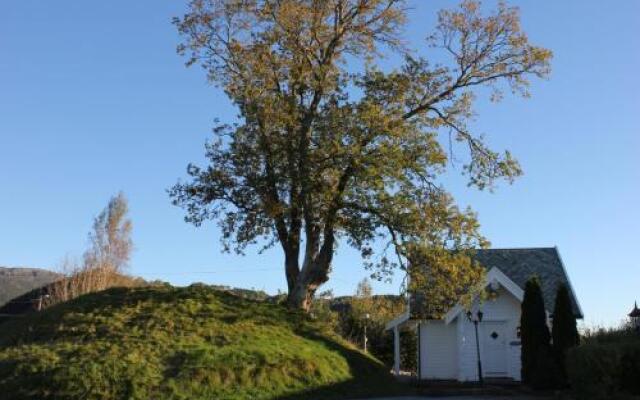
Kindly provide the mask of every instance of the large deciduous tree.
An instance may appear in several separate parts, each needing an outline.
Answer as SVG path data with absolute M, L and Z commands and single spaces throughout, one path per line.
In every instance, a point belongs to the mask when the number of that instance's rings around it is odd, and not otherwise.
M 485 15 L 476 1 L 464 1 L 457 10 L 441 11 L 434 31 L 425 46 L 429 59 L 409 50 L 401 37 L 406 8 L 403 0 L 191 0 L 186 14 L 174 21 L 184 40 L 178 51 L 188 57 L 188 64 L 202 64 L 211 82 L 221 87 L 238 109 L 238 121 L 214 127 L 214 138 L 206 146 L 207 166 L 188 166 L 189 181 L 176 184 L 170 191 L 174 203 L 187 209 L 186 220 L 197 225 L 210 219 L 219 221 L 226 250 L 242 252 L 250 244 L 282 246 L 290 305 L 307 309 L 317 288 L 328 280 L 336 245 L 340 240 L 360 250 L 366 266 L 382 275 L 405 265 L 413 249 L 465 248 L 482 244 L 474 212 L 459 210 L 443 186 L 442 176 L 449 164 L 460 160 L 470 184 L 481 189 L 492 186 L 496 178 L 511 180 L 522 172 L 510 153 L 491 150 L 481 136 L 470 131 L 466 123 L 474 116 L 474 92 L 483 87 L 491 88 L 492 100 L 499 100 L 504 89 L 526 96 L 530 76 L 545 77 L 549 72 L 550 51 L 530 44 L 520 26 L 518 11 L 501 3 L 495 12 Z M 375 60 L 388 55 L 399 64 L 391 71 L 378 67 Z

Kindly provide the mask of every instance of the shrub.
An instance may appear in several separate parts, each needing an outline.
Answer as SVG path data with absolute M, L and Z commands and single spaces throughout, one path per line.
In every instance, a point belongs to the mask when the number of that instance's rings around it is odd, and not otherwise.
M 567 358 L 567 371 L 569 380 L 572 388 L 578 399 L 604 399 L 614 392 L 617 386 L 615 372 L 619 363 L 617 347 L 597 344 L 585 345 L 569 350 Z
M 631 326 L 630 324 L 624 324 L 620 326 L 612 328 L 599 327 L 593 328 L 588 328 L 582 333 L 581 342 L 586 344 L 595 343 L 603 344 L 610 343 L 634 342 L 638 340 L 638 335 Z
M 567 382 L 566 377 L 566 369 L 565 360 L 567 351 L 571 348 L 579 344 L 579 335 L 577 330 L 576 321 L 568 288 L 562 283 L 558 288 L 554 306 L 552 330 L 553 346 L 554 357 L 558 367 L 559 385 L 566 386 Z
M 377 358 L 390 368 L 394 363 L 394 355 L 393 332 L 385 329 L 385 325 L 391 318 L 400 314 L 403 303 L 402 299 L 389 298 L 382 296 L 374 296 L 370 306 L 363 309 L 362 300 L 357 298 L 342 299 L 339 307 L 336 307 L 337 323 L 334 328 L 336 333 L 361 348 L 363 347 L 364 325 L 367 324 L 368 352 Z M 414 330 L 408 329 L 402 331 L 400 335 L 401 345 L 401 365 L 403 370 L 413 372 L 417 371 L 417 336 Z M 370 318 L 366 320 L 363 315 L 365 312 L 370 314 Z
M 525 288 L 520 324 L 522 345 L 521 349 L 522 371 L 522 379 L 525 383 L 532 384 L 535 372 L 538 365 L 546 364 L 548 360 L 543 360 L 538 364 L 537 355 L 546 351 L 550 345 L 550 335 L 546 320 L 546 313 L 539 278 L 533 277 L 527 281 Z
M 364 279 L 360 282 L 354 295 L 337 298 L 333 298 L 331 293 L 323 293 L 316 298 L 312 306 L 312 313 L 320 319 L 337 334 L 360 348 L 364 348 L 364 331 L 366 325 L 367 337 L 367 351 L 390 368 L 394 362 L 394 355 L 393 332 L 385 329 L 386 324 L 392 319 L 403 313 L 406 308 L 406 300 L 403 296 L 385 295 L 374 295 L 368 279 Z M 401 344 L 401 366 L 404 371 L 417 372 L 417 337 L 415 329 L 407 329 L 402 331 L 400 336 Z
M 547 346 L 543 346 L 538 349 L 535 361 L 535 367 L 531 373 L 531 386 L 537 390 L 546 390 L 553 389 L 559 386 L 560 382 L 560 373 L 559 368 L 552 351 L 551 347 Z
M 620 381 L 621 389 L 626 392 L 635 395 L 640 395 L 640 345 L 632 346 L 633 345 L 622 346 L 624 350 L 620 360 L 620 365 L 619 369 L 620 373 Z
M 597 343 L 586 344 L 569 350 L 566 362 L 568 378 L 573 392 L 577 399 L 608 399 L 625 395 L 640 395 L 640 341 L 636 340 L 634 344 L 630 342 L 601 344 Z

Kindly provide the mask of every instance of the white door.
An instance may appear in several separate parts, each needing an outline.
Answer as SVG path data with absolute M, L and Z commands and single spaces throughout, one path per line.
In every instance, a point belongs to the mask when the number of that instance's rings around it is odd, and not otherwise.
M 508 376 L 507 365 L 507 345 L 505 323 L 494 321 L 481 321 L 479 330 L 481 347 L 481 356 L 483 375 L 487 377 L 503 377 Z

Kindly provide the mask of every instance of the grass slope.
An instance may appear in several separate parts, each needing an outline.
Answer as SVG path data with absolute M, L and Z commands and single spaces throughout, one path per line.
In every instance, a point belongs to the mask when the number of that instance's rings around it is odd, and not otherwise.
M 0 398 L 17 399 L 35 398 L 42 399 L 277 399 L 351 398 L 376 394 L 393 394 L 397 389 L 381 364 L 330 334 L 304 316 L 277 305 L 243 298 L 202 286 L 192 286 L 187 288 L 153 287 L 128 289 L 116 288 L 84 296 L 41 312 L 14 319 L 0 326 Z

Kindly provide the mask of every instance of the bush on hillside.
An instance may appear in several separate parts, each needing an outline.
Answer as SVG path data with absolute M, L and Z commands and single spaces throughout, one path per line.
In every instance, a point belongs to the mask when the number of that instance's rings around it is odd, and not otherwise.
M 384 363 L 387 367 L 391 368 L 394 362 L 394 339 L 393 332 L 385 329 L 386 323 L 390 320 L 382 320 L 370 319 L 367 323 L 368 352 Z M 415 373 L 417 369 L 417 336 L 415 330 L 408 329 L 401 331 L 400 335 L 401 365 L 402 370 Z M 363 349 L 364 327 L 365 321 L 355 317 L 349 311 L 339 317 L 338 322 L 337 333 L 351 342 L 356 344 Z
M 620 384 L 622 391 L 635 395 L 640 395 L 640 343 L 634 346 L 630 345 L 623 347 L 623 351 L 620 360 L 620 365 L 619 369 L 620 373 Z
M 571 389 L 577 399 L 608 399 L 628 395 L 640 395 L 640 340 L 634 342 L 610 343 L 603 344 L 597 343 L 585 344 L 569 350 L 567 357 L 567 372 Z
M 331 297 L 319 298 L 314 302 L 313 313 L 326 321 L 325 323 L 331 326 L 338 335 L 355 344 L 360 348 L 364 348 L 364 333 L 366 325 L 368 352 L 377 358 L 390 368 L 394 362 L 394 356 L 393 333 L 385 329 L 387 323 L 405 311 L 406 307 L 406 300 L 403 296 L 385 295 L 374 295 L 368 279 L 364 279 L 359 283 L 355 295 L 332 299 Z M 401 367 L 404 371 L 415 372 L 417 368 L 417 337 L 415 329 L 401 331 Z
M 394 363 L 393 332 L 385 330 L 386 323 L 396 316 L 401 314 L 403 305 L 403 299 L 393 296 L 372 296 L 373 301 L 364 309 L 359 299 L 352 297 L 344 297 L 337 299 L 316 299 L 312 307 L 312 315 L 339 336 L 360 348 L 364 349 L 364 325 L 367 324 L 368 352 L 382 362 L 390 369 Z M 417 336 L 414 330 L 401 331 L 401 361 L 402 369 L 406 371 L 415 372 L 417 368 Z M 369 310 L 370 318 L 366 320 L 362 309 Z
M 619 326 L 611 328 L 599 327 L 585 329 L 581 336 L 581 342 L 587 344 L 599 344 L 631 342 L 632 343 L 638 341 L 638 334 L 629 323 L 625 323 Z

